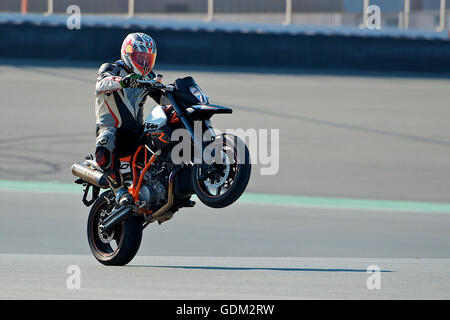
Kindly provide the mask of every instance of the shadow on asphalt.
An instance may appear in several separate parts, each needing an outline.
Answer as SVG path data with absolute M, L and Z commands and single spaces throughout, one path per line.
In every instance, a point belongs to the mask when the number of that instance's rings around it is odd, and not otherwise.
M 269 271 L 280 271 L 303 272 L 359 272 L 366 273 L 368 269 L 345 269 L 335 268 L 337 269 L 329 268 L 293 268 L 271 267 L 231 267 L 209 266 L 163 266 L 141 265 L 129 265 L 125 267 L 144 268 L 152 268 L 175 269 L 203 270 L 215 270 L 238 271 L 252 271 L 256 270 Z M 395 272 L 390 270 L 380 270 L 380 272 Z

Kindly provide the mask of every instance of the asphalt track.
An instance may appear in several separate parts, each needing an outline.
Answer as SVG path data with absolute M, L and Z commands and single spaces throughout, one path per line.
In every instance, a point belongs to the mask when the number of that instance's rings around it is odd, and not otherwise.
M 53 64 L 46 62 L 0 61 L 0 85 L 2 97 L 2 115 L 0 119 L 0 243 L 0 298 L 148 298 L 177 299 L 194 298 L 291 299 L 310 298 L 441 299 L 450 297 L 450 216 L 448 191 L 450 186 L 450 128 L 447 122 L 450 115 L 447 100 L 450 83 L 448 79 L 351 75 L 283 74 L 244 70 L 203 70 L 169 66 L 159 69 L 169 83 L 179 76 L 193 75 L 215 103 L 234 106 L 234 115 L 218 116 L 213 121 L 220 128 L 280 128 L 280 156 L 279 171 L 275 176 L 260 175 L 261 165 L 254 165 L 247 198 L 225 210 L 213 210 L 201 205 L 181 211 L 170 222 L 151 226 L 146 230 L 140 251 L 129 267 L 107 268 L 100 265 L 89 254 L 85 234 L 86 212 L 79 195 L 66 187 L 72 180 L 70 165 L 92 151 L 94 139 L 93 89 L 97 64 Z M 82 274 L 82 290 L 68 290 L 65 284 L 67 266 L 79 264 Z M 381 269 L 381 290 L 368 290 L 366 267 L 377 264 Z M 47 192 L 35 182 L 60 181 L 60 192 Z M 24 182 L 13 190 L 5 186 L 9 180 Z

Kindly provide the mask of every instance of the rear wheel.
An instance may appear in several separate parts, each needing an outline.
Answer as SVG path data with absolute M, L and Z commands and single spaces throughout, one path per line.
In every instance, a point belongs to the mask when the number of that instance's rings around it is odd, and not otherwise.
M 210 164 L 202 164 L 194 165 L 192 172 L 192 181 L 195 192 L 200 201 L 210 207 L 217 208 L 222 208 L 228 206 L 234 202 L 241 196 L 248 184 L 251 172 L 251 168 L 249 150 L 242 140 L 236 136 L 229 134 L 223 134 L 215 139 L 208 147 L 217 150 L 221 153 L 219 157 L 213 157 L 221 161 L 216 161 Z
M 97 260 L 104 265 L 119 266 L 125 265 L 131 261 L 137 253 L 141 243 L 143 230 L 142 223 L 138 218 L 130 218 L 125 220 L 121 223 L 108 234 L 102 234 L 99 229 L 102 222 L 111 211 L 114 210 L 114 206 L 108 203 L 108 193 L 105 193 L 98 198 L 91 209 L 88 219 L 87 228 L 87 233 L 89 245 L 92 252 Z

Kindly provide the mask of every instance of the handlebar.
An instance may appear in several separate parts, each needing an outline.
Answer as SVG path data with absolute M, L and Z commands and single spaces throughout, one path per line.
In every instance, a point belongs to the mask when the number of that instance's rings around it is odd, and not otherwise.
M 148 89 L 167 90 L 171 91 L 173 90 L 173 86 L 169 85 L 165 85 L 160 82 L 156 80 L 151 80 L 137 79 L 137 82 L 143 86 L 141 87 Z

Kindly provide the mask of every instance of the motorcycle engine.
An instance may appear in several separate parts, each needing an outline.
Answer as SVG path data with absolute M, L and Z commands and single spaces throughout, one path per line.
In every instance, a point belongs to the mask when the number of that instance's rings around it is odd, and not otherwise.
M 139 198 L 140 202 L 147 206 L 151 206 L 162 205 L 167 202 L 167 188 L 163 179 L 164 177 L 163 170 L 156 168 L 152 168 L 147 171 L 144 178 L 146 183 L 142 185 L 139 194 Z

